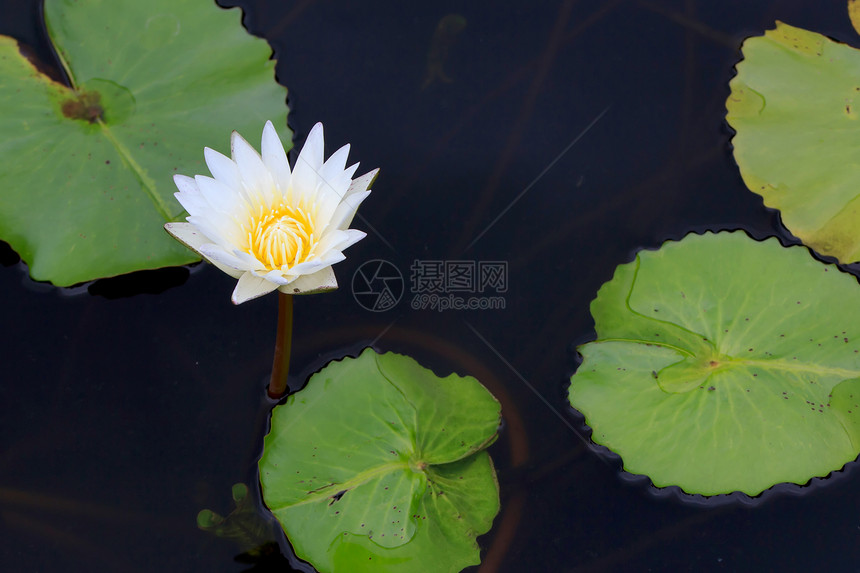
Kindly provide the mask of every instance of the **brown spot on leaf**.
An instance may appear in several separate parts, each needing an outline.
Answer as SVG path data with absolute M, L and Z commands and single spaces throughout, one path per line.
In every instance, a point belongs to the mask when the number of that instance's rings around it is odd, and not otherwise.
M 95 123 L 104 119 L 104 109 L 101 105 L 101 95 L 97 92 L 82 92 L 75 97 L 69 98 L 63 101 L 61 108 L 63 115 L 67 118 L 75 120 L 83 120 L 91 123 Z

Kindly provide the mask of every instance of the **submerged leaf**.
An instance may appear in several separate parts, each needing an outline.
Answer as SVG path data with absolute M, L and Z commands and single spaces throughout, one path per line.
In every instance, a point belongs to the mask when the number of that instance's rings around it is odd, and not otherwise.
M 45 76 L 20 54 L 16 41 L 0 35 L 0 186 L 3 198 L 0 213 L 0 235 L 28 262 L 32 278 L 65 286 L 97 278 L 195 261 L 197 257 L 164 233 L 163 223 L 184 218 L 181 206 L 174 199 L 173 173 L 201 172 L 204 144 L 225 140 L 234 128 L 252 137 L 268 118 L 281 127 L 286 124 L 285 89 L 275 83 L 271 50 L 263 40 L 250 37 L 240 25 L 240 12 L 222 10 L 213 1 L 45 0 L 47 29 L 73 87 L 64 86 Z
M 198 527 L 202 530 L 210 532 L 219 537 L 233 539 L 241 549 L 250 555 L 257 555 L 267 551 L 273 542 L 272 535 L 273 530 L 270 522 L 263 519 L 258 511 L 253 499 L 248 493 L 248 487 L 243 483 L 236 483 L 232 488 L 232 496 L 236 507 L 228 516 L 222 516 L 209 509 L 202 510 L 198 513 L 197 520 Z
M 737 65 L 737 75 L 730 83 L 731 93 L 727 101 L 727 121 L 737 132 L 733 139 L 735 159 L 748 189 L 762 196 L 767 206 L 780 210 L 783 222 L 791 232 L 819 253 L 832 256 L 846 263 L 860 260 L 860 166 L 856 159 L 860 153 L 860 51 L 816 33 L 777 22 L 776 29 L 746 40 L 742 48 L 744 60 Z
M 311 562 L 320 571 L 455 571 L 480 562 L 476 536 L 487 532 L 499 507 L 498 488 L 491 460 L 484 449 L 495 440 L 500 418 L 500 404 L 474 378 L 453 375 L 441 379 L 408 357 L 390 353 L 379 355 L 368 348 L 358 357 L 332 362 L 310 379 L 306 388 L 288 398 L 287 404 L 275 408 L 259 466 L 265 502 L 280 521 L 298 556 Z
M 742 232 L 692 235 L 679 242 L 666 243 L 659 251 L 641 251 L 634 262 L 619 266 L 612 280 L 602 287 L 592 305 L 598 339 L 579 348 L 584 360 L 572 379 L 568 397 L 593 429 L 593 440 L 620 454 L 628 472 L 648 475 L 656 486 L 678 485 L 687 492 L 711 495 L 739 490 L 753 496 L 779 482 L 805 483 L 814 476 L 823 476 L 857 457 L 860 447 L 860 292 L 856 279 L 812 258 L 804 247 L 783 248 L 775 238 L 759 243 Z

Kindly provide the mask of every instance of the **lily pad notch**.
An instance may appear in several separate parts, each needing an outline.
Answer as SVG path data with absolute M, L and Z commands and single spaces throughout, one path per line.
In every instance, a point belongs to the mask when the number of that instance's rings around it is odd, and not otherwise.
M 860 454 L 860 287 L 854 277 L 814 259 L 805 247 L 783 247 L 775 237 L 760 242 L 739 231 L 690 235 L 678 242 L 667 242 L 657 251 L 641 251 L 633 262 L 617 267 L 614 278 L 602 286 L 591 306 L 598 338 L 578 348 L 583 360 L 570 382 L 569 399 L 593 430 L 592 440 L 620 455 L 626 471 L 649 476 L 656 487 L 679 486 L 684 492 L 709 496 L 739 491 L 754 496 L 781 482 L 802 484 L 840 469 Z
M 275 408 L 259 466 L 264 501 L 282 525 L 298 557 L 311 563 L 319 571 L 413 571 L 417 570 L 455 572 L 481 561 L 476 537 L 488 531 L 499 508 L 499 491 L 493 464 L 486 450 L 496 439 L 500 421 L 500 404 L 476 379 L 453 374 L 441 378 L 409 357 L 392 353 L 379 354 L 368 348 L 357 357 L 334 361 L 312 376 L 304 389 L 290 396 L 285 404 Z
M 820 34 L 777 22 L 775 29 L 747 39 L 742 46 L 743 60 L 736 65 L 737 74 L 730 82 L 731 93 L 726 101 L 727 121 L 736 132 L 732 140 L 734 157 L 747 188 L 762 197 L 766 206 L 780 211 L 782 221 L 790 232 L 820 254 L 834 257 L 844 264 L 860 261 L 860 168 L 856 159 L 860 153 L 860 51 Z
M 17 41 L 0 35 L 0 154 L 4 158 L 0 178 L 4 204 L 0 216 L 0 237 L 11 245 L 28 265 L 32 279 L 65 286 L 136 271 L 190 263 L 199 259 L 164 233 L 163 224 L 183 218 L 184 212 L 174 198 L 173 174 L 201 170 L 201 150 L 208 142 L 224 140 L 233 129 L 252 134 L 268 120 L 286 131 L 286 89 L 276 83 L 271 49 L 264 40 L 250 36 L 241 25 L 240 11 L 224 10 L 211 1 L 127 0 L 46 0 L 44 8 L 47 31 L 71 86 L 62 85 L 41 72 L 21 55 Z

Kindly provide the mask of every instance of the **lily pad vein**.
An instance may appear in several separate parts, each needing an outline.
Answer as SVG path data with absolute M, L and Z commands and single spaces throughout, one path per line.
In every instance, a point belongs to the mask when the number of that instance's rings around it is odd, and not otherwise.
M 132 170 L 139 181 L 143 190 L 146 192 L 156 209 L 166 222 L 172 221 L 174 217 L 170 215 L 169 207 L 157 193 L 155 182 L 132 156 L 125 146 L 120 143 L 114 136 L 112 132 L 105 123 L 99 120 L 100 126 L 104 135 L 114 146 L 124 161 Z
M 637 317 L 663 325 L 670 329 L 674 328 L 694 337 L 694 340 L 700 340 L 707 343 L 707 347 L 713 350 L 713 346 L 703 334 L 692 331 L 674 322 L 658 319 L 641 313 L 633 308 L 630 301 L 636 287 L 639 276 L 639 272 L 641 264 L 641 260 L 638 255 L 635 261 L 635 267 L 629 291 L 625 299 L 625 305 L 629 311 Z M 695 350 L 681 351 L 687 355 L 695 355 Z M 660 345 L 676 348 L 667 344 Z
M 128 167 L 132 170 L 139 181 L 143 190 L 148 196 L 163 219 L 167 222 L 173 221 L 174 217 L 170 213 L 170 209 L 166 202 L 158 195 L 155 182 L 132 156 L 128 149 L 118 141 L 103 120 L 97 119 L 102 132 L 115 148 Z M 64 57 L 62 51 L 54 46 L 54 51 L 60 63 L 61 68 L 68 80 L 72 92 L 78 92 L 75 77 L 68 62 Z
M 304 496 L 299 500 L 293 503 L 287 503 L 280 505 L 269 506 L 273 511 L 295 507 L 317 502 L 330 498 L 332 494 L 342 491 L 348 491 L 366 483 L 377 477 L 400 470 L 409 470 L 409 464 L 403 461 L 391 462 L 362 471 L 346 481 L 328 484 L 316 489 Z

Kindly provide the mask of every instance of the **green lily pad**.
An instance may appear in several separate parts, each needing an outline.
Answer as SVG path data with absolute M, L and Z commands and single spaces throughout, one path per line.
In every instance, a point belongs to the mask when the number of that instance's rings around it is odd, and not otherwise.
M 250 138 L 261 132 L 266 118 L 283 127 L 286 123 L 286 90 L 274 81 L 274 64 L 268 43 L 247 34 L 240 24 L 241 12 L 222 10 L 213 1 L 135 0 L 45 0 L 46 27 L 73 87 L 62 86 L 43 74 L 21 55 L 16 41 L 0 35 L 0 186 L 3 206 L 0 210 L 0 235 L 28 262 L 32 278 L 64 286 L 132 271 L 193 262 L 197 257 L 163 231 L 164 222 L 183 219 L 182 207 L 173 197 L 172 174 L 202 172 L 204 145 L 226 141 L 234 128 Z
M 487 532 L 499 508 L 498 486 L 493 465 L 485 449 L 496 439 L 500 420 L 500 404 L 476 379 L 453 374 L 441 379 L 409 357 L 390 353 L 380 355 L 368 348 L 358 357 L 332 362 L 309 379 L 308 385 L 275 409 L 259 466 L 264 500 L 283 527 L 298 556 L 310 562 L 318 571 L 374 572 L 455 571 L 480 562 L 476 536 Z
M 860 51 L 819 34 L 777 22 L 775 29 L 745 41 L 742 48 L 744 60 L 737 65 L 737 76 L 730 81 L 731 93 L 727 101 L 727 121 L 737 132 L 733 139 L 734 155 L 748 189 L 762 196 L 766 205 L 780 211 L 783 222 L 792 233 L 821 254 L 832 256 L 846 263 L 860 260 L 860 166 L 856 159 L 860 149 Z
M 572 378 L 569 394 L 570 404 L 582 412 L 593 431 L 592 439 L 620 455 L 628 472 L 648 475 L 656 486 L 678 485 L 686 492 L 710 495 L 740 491 L 754 496 L 778 482 L 802 483 L 840 468 L 860 453 L 860 287 L 854 277 L 813 259 L 804 247 L 782 247 L 775 237 L 759 243 L 742 232 L 691 235 L 679 242 L 668 242 L 658 251 L 641 251 L 633 262 L 619 266 L 612 280 L 602 286 L 591 307 L 598 339 L 578 348 L 584 360 Z

